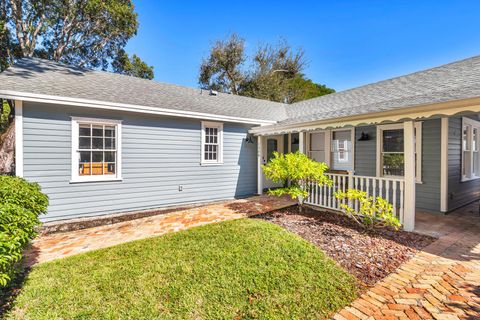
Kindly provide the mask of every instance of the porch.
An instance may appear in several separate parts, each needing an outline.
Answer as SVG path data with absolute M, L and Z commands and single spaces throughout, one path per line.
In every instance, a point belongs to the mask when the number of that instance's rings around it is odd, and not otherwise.
M 274 152 L 284 153 L 297 151 L 307 154 L 311 159 L 326 163 L 330 170 L 327 174 L 333 182 L 333 186 L 321 186 L 314 184 L 309 186 L 311 191 L 310 196 L 305 200 L 307 204 L 333 210 L 341 210 L 341 206 L 344 202 L 335 198 L 335 192 L 353 189 L 364 191 L 370 196 L 383 198 L 393 204 L 395 213 L 406 230 L 411 232 L 415 226 L 415 216 L 416 204 L 415 193 L 417 179 L 416 170 L 416 162 L 421 159 L 421 153 L 418 149 L 419 145 L 415 140 L 416 136 L 421 138 L 421 128 L 414 120 L 381 127 L 377 126 L 377 133 L 372 135 L 383 137 L 371 137 L 360 128 L 352 126 L 307 130 L 298 130 L 273 134 L 259 135 L 258 140 L 258 193 L 262 194 L 268 188 L 280 187 L 265 178 L 260 165 L 267 163 L 272 157 Z M 368 152 L 376 153 L 380 152 L 380 161 L 375 169 L 370 171 L 370 175 L 360 174 L 358 168 L 365 165 L 364 161 L 369 161 L 359 156 Z M 351 205 L 358 208 L 358 202 Z M 359 147 L 364 142 L 369 142 L 363 144 L 364 148 Z M 377 148 L 371 149 L 372 145 Z

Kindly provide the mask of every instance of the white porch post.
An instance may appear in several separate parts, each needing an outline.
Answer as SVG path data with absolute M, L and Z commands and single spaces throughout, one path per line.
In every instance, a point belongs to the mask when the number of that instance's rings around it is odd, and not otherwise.
M 414 130 L 415 126 L 413 121 L 406 121 L 404 124 L 404 148 L 405 192 L 404 203 L 404 229 L 407 231 L 413 231 L 415 224 L 415 189 L 416 185 L 415 170 L 415 132 Z
M 15 175 L 22 178 L 24 174 L 24 170 L 23 157 L 24 159 L 23 150 L 23 101 L 17 100 L 15 102 Z
M 257 141 L 257 194 L 261 195 L 263 192 L 263 172 L 261 166 L 263 163 L 263 157 L 262 153 L 263 147 L 263 138 L 262 136 L 258 136 Z
M 440 182 L 440 211 L 444 213 L 448 211 L 448 135 L 449 117 L 441 118 L 441 160 L 440 158 L 441 163 Z
M 305 132 L 299 132 L 299 152 L 301 153 L 305 153 Z

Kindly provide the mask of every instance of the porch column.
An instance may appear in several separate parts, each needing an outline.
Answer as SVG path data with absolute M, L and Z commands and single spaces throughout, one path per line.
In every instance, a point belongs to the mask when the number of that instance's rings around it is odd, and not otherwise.
M 414 130 L 415 126 L 413 121 L 406 121 L 404 124 L 404 166 L 405 174 L 404 172 L 405 185 L 404 208 L 404 220 L 403 222 L 405 231 L 413 231 L 415 223 L 415 210 L 416 206 L 415 201 L 415 189 L 416 185 L 415 176 L 415 134 Z
M 299 152 L 301 153 L 305 153 L 305 132 L 299 132 Z
M 15 128 L 15 175 L 19 177 L 23 177 L 24 173 L 23 152 L 23 141 L 24 143 L 23 134 L 23 101 L 16 99 L 14 109 L 15 107 L 15 124 L 14 122 Z
M 263 163 L 263 158 L 262 154 L 263 146 L 263 137 L 258 135 L 257 140 L 257 194 L 260 195 L 263 193 L 263 172 L 261 166 Z
M 449 131 L 448 133 L 449 121 L 449 117 L 445 117 L 441 119 L 441 160 L 440 158 L 441 163 L 440 180 L 440 211 L 444 213 L 448 212 L 448 139 Z

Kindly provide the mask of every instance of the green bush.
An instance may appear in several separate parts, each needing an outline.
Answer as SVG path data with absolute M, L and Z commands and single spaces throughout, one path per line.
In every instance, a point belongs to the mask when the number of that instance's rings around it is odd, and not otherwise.
M 354 189 L 349 189 L 345 192 L 339 191 L 335 193 L 335 197 L 340 200 L 347 200 L 345 204 L 341 204 L 340 206 L 343 210 L 345 214 L 351 218 L 360 225 L 367 228 L 372 229 L 375 227 L 382 227 L 386 226 L 393 227 L 396 231 L 401 225 L 399 219 L 393 214 L 393 205 L 383 198 L 379 197 L 368 196 L 366 192 Z M 358 211 L 352 204 L 358 201 Z
M 21 178 L 10 176 L 0 176 L 0 198 L 2 204 L 14 204 L 29 210 L 38 215 L 46 213 L 48 205 L 48 197 L 41 192 L 40 186 L 36 183 L 30 183 Z
M 46 213 L 48 205 L 48 197 L 42 193 L 38 184 L 34 183 L 30 183 L 23 179 L 9 176 L 0 176 L 0 281 L 0 285 L 5 286 L 11 280 L 14 270 L 15 263 L 21 259 L 23 250 L 30 240 L 36 236 L 35 227 L 41 224 L 38 215 Z
M 266 177 L 276 183 L 280 183 L 284 186 L 288 180 L 291 186 L 269 190 L 269 194 L 277 196 L 288 195 L 293 199 L 297 199 L 300 211 L 302 210 L 302 206 L 305 198 L 307 198 L 310 192 L 310 183 L 316 183 L 319 185 L 331 185 L 332 181 L 324 174 L 328 169 L 327 165 L 313 160 L 309 158 L 304 154 L 299 152 L 294 153 L 280 154 L 275 151 L 274 156 L 267 164 L 262 166 L 264 172 Z

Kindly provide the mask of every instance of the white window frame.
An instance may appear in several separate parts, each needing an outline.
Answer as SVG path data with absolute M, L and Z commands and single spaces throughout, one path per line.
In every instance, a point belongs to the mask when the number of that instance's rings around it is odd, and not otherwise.
M 219 122 L 202 121 L 201 124 L 201 151 L 200 149 L 201 155 L 201 165 L 223 165 L 223 123 Z M 205 159 L 205 146 L 206 138 L 205 129 L 207 128 L 216 128 L 218 131 L 218 151 L 217 149 L 218 154 L 216 160 L 211 160 Z
M 462 176 L 461 180 L 462 182 L 480 179 L 480 175 L 475 176 L 473 163 L 474 159 L 473 155 L 475 151 L 478 155 L 480 149 L 478 145 L 480 141 L 480 122 L 469 118 L 464 117 L 462 118 L 461 137 L 461 170 Z M 463 141 L 463 131 L 465 126 L 469 125 L 469 129 L 467 133 L 467 137 L 469 140 L 470 148 L 466 150 Z M 476 149 L 478 150 L 473 150 L 473 139 L 474 141 L 473 132 L 474 129 L 477 129 L 477 144 Z M 469 164 L 469 168 L 465 168 L 465 153 L 467 153 L 470 158 Z M 477 167 L 480 166 L 480 156 L 477 156 Z M 462 174 L 465 170 L 466 174 Z
M 76 117 L 71 117 L 71 136 L 72 140 L 71 147 L 71 178 L 70 183 L 92 182 L 107 181 L 122 181 L 122 121 L 120 120 Z M 79 148 L 79 127 L 80 123 L 85 123 L 97 125 L 101 125 L 116 126 L 116 171 L 115 175 L 100 175 L 80 176 L 78 171 L 79 165 L 79 158 L 78 154 Z
M 311 134 L 316 133 L 321 133 L 321 132 L 325 133 L 324 139 L 325 139 L 324 147 L 325 149 L 325 162 L 330 169 L 337 170 L 331 167 L 332 163 L 332 156 L 333 132 L 338 131 L 351 131 L 351 151 L 345 153 L 349 155 L 347 155 L 346 160 L 338 162 L 348 162 L 351 157 L 353 163 L 353 167 L 352 171 L 356 170 L 355 169 L 355 128 L 351 127 L 342 128 L 321 130 L 315 130 L 310 132 L 307 136 L 307 149 L 308 147 L 307 154 L 309 155 L 311 151 L 310 148 L 311 148 L 310 144 Z
M 404 126 L 403 123 L 395 123 L 397 124 L 377 125 L 376 130 L 376 175 L 379 177 L 404 178 L 404 176 L 383 175 L 382 165 L 383 141 L 383 131 L 390 130 L 404 130 Z M 422 122 L 415 122 L 415 140 L 416 170 L 416 183 L 421 184 L 422 182 Z
M 340 163 L 347 163 L 348 161 L 348 151 L 345 145 L 346 140 L 341 140 L 343 141 L 337 140 L 338 161 Z
M 339 128 L 337 129 L 333 129 L 329 131 L 331 131 L 328 138 L 330 139 L 330 145 L 333 144 L 333 133 L 337 131 L 350 131 L 351 141 L 351 151 L 345 151 L 345 148 L 343 148 L 345 158 L 344 156 L 341 160 L 340 158 L 340 152 L 339 153 L 338 162 L 341 163 L 348 163 L 349 161 L 349 157 L 351 157 L 353 166 L 354 169 L 355 163 L 354 159 L 355 141 L 355 132 L 354 128 Z M 332 150 L 329 150 L 330 156 L 331 159 L 332 157 Z M 339 147 L 339 145 L 337 145 L 337 150 L 340 151 Z M 334 170 L 336 169 L 331 168 Z M 348 140 L 343 140 L 346 141 Z

